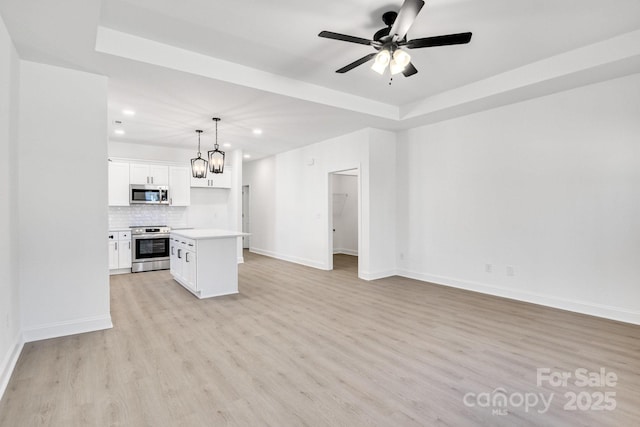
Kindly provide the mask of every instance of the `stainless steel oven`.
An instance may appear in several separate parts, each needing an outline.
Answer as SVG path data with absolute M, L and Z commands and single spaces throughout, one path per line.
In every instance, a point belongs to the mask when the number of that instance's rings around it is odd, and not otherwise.
M 152 226 L 150 227 L 132 227 L 131 233 L 132 239 L 132 273 L 156 270 L 169 269 L 169 242 L 170 228 L 166 226 Z

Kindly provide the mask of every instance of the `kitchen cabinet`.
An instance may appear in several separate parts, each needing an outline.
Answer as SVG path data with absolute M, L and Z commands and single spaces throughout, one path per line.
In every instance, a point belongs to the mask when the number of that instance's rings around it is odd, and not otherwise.
M 198 292 L 196 270 L 197 261 L 195 241 L 177 236 L 172 235 L 170 238 L 170 272 L 175 279 L 192 292 Z
M 109 269 L 111 274 L 124 273 L 130 273 L 132 263 L 131 236 L 130 231 L 112 231 L 108 233 L 109 256 Z
M 238 292 L 237 263 L 238 237 L 246 235 L 246 233 L 225 230 L 209 229 L 193 229 L 189 230 L 178 230 L 172 231 L 170 239 L 170 271 L 173 277 L 179 284 L 199 298 L 205 298 L 239 293 Z
M 108 206 L 129 206 L 129 180 L 130 168 L 129 163 L 108 161 Z
M 191 187 L 200 188 L 231 188 L 231 184 L 232 170 L 229 166 L 225 165 L 224 172 L 220 174 L 207 173 L 207 178 L 193 178 L 191 175 Z
M 130 184 L 138 184 L 145 185 L 143 184 L 156 185 L 169 185 L 169 168 L 165 165 L 143 164 L 130 163 Z
M 171 206 L 190 206 L 190 184 L 191 170 L 189 167 L 169 166 L 169 197 Z

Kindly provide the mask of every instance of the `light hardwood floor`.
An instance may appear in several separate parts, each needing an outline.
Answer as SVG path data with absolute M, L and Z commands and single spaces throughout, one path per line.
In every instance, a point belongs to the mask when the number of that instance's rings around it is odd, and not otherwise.
M 631 426 L 640 424 L 640 327 L 395 277 L 371 282 L 357 280 L 355 258 L 337 255 L 334 271 L 327 272 L 247 253 L 245 264 L 239 267 L 239 295 L 199 301 L 171 280 L 167 271 L 111 277 L 113 329 L 26 344 L 0 406 L 0 426 L 432 426 L 478 426 L 556 425 Z M 596 372 L 602 367 L 618 376 L 614 387 L 577 387 L 572 377 L 566 386 L 536 385 L 537 367 L 570 372 L 583 368 Z M 568 393 L 577 393 L 582 407 L 605 391 L 615 392 L 615 410 L 564 410 Z M 492 414 L 492 408 L 478 406 L 488 394 L 504 394 L 512 400 L 505 408 L 507 415 Z M 546 400 L 553 394 L 550 410 L 542 414 L 543 404 L 527 409 L 518 405 L 521 397 L 531 400 L 542 393 Z

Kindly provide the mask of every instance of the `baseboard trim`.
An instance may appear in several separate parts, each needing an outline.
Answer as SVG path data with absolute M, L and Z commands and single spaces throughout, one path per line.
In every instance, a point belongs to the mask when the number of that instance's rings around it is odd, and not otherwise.
M 131 274 L 132 272 L 130 266 L 129 268 L 117 269 L 109 270 L 109 276 L 114 275 L 127 274 Z
M 357 276 L 361 279 L 369 281 L 376 280 L 393 276 L 398 275 L 397 271 L 395 270 L 387 270 L 389 271 L 371 272 L 360 272 L 359 276 Z
M 24 341 L 22 335 L 18 334 L 13 345 L 10 350 L 5 356 L 0 365 L 0 398 L 1 400 L 7 387 L 20 355 L 24 346 Z
M 267 250 L 251 247 L 250 252 L 282 260 L 315 268 L 325 270 L 327 270 L 327 266 L 321 263 L 311 260 L 303 258 L 281 254 Z
M 111 315 L 99 316 L 54 323 L 28 328 L 23 330 L 23 338 L 24 342 L 29 342 L 83 333 L 96 331 L 100 330 L 109 329 L 113 327 Z
M 333 250 L 334 255 L 335 254 L 342 254 L 354 256 L 358 256 L 358 251 L 356 250 L 340 248 L 337 248 Z
M 640 325 L 640 312 L 628 310 L 626 309 L 582 301 L 571 300 L 530 292 L 525 292 L 488 285 L 477 282 L 467 281 L 441 276 L 419 273 L 406 270 L 398 270 L 397 275 L 404 277 L 445 286 L 477 292 L 481 293 L 535 304 L 569 311 L 633 324 Z

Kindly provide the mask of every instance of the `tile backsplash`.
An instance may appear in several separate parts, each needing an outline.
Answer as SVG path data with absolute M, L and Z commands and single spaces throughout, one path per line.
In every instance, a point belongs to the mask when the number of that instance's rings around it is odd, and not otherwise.
M 136 206 L 109 206 L 109 229 L 112 230 L 122 228 L 128 228 L 131 226 L 142 226 L 165 225 L 175 228 L 182 228 L 187 227 L 187 211 L 186 207 L 161 206 L 155 206 L 140 205 Z

